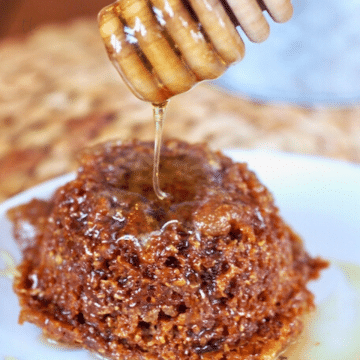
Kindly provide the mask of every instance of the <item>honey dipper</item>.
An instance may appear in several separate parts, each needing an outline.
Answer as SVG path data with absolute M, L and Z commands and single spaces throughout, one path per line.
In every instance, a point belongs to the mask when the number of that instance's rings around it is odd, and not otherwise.
M 275 22 L 286 22 L 292 15 L 292 6 L 289 0 L 120 0 L 102 9 L 98 16 L 100 32 L 111 60 L 127 84 L 138 98 L 156 104 L 161 104 L 174 95 L 187 91 L 200 81 L 219 77 L 232 64 L 241 60 L 244 55 L 244 44 L 238 31 L 239 27 L 252 42 L 263 42 L 269 36 L 269 26 L 263 14 L 263 10 L 267 11 Z

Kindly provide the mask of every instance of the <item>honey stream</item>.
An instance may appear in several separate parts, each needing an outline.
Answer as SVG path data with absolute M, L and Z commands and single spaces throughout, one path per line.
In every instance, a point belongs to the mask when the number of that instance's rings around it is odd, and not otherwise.
M 167 101 L 161 104 L 153 104 L 153 115 L 155 126 L 155 135 L 154 148 L 153 171 L 153 185 L 154 191 L 157 197 L 161 200 L 163 200 L 169 196 L 160 189 L 159 173 L 160 157 L 161 149 L 163 128 L 163 124 L 165 119 L 165 115 L 166 107 L 168 102 Z

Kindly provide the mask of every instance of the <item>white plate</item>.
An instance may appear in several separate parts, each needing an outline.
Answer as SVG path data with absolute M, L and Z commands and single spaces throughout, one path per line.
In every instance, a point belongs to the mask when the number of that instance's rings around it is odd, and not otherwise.
M 248 161 L 250 168 L 257 173 L 261 180 L 272 192 L 283 216 L 303 238 L 309 252 L 314 256 L 319 255 L 333 261 L 330 269 L 326 270 L 319 281 L 311 283 L 311 289 L 315 293 L 318 311 L 311 319 L 297 348 L 286 354 L 289 360 L 351 360 L 360 359 L 360 173 L 360 167 L 352 164 L 311 157 L 238 150 L 226 151 L 235 161 Z M 17 319 L 19 311 L 18 301 L 12 290 L 10 279 L 0 275 L 0 359 L 35 360 L 67 360 L 71 359 L 88 360 L 93 356 L 82 350 L 66 350 L 45 343 L 40 337 L 41 331 L 31 324 L 17 325 Z M 8 209 L 18 204 L 28 201 L 34 197 L 47 198 L 60 185 L 71 179 L 74 175 L 69 175 L 44 183 L 7 201 L 0 205 L 0 246 L 2 258 L 8 253 L 19 262 L 20 254 L 11 235 L 11 225 L 5 215 Z M 0 260 L 0 270 L 5 267 L 4 260 Z

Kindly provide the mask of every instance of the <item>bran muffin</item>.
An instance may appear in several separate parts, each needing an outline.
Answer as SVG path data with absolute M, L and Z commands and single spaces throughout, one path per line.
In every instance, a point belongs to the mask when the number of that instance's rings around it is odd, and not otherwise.
M 273 359 L 302 331 L 302 315 L 314 307 L 313 296 L 306 287 L 309 281 L 318 277 L 320 270 L 327 266 L 326 261 L 308 256 L 301 240 L 282 219 L 271 194 L 244 163 L 236 163 L 219 152 L 213 152 L 201 144 L 193 145 L 171 139 L 163 144 L 160 167 L 161 189 L 170 195 L 164 200 L 156 199 L 152 186 L 153 143 L 136 141 L 107 143 L 82 152 L 76 179 L 57 189 L 50 201 L 34 200 L 9 211 L 9 217 L 14 223 L 14 235 L 23 248 L 23 260 L 13 286 L 21 304 L 20 323 L 27 321 L 39 325 L 47 337 L 70 344 L 77 344 L 115 360 L 258 360 Z M 33 231 L 24 231 L 24 227 L 31 227 Z

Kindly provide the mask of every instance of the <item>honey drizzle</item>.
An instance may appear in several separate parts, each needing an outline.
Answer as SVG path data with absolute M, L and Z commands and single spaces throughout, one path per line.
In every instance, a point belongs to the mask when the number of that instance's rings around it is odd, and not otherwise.
M 166 108 L 168 101 L 166 101 L 160 104 L 153 104 L 153 115 L 155 126 L 154 154 L 153 165 L 153 188 L 156 195 L 161 201 L 168 197 L 168 194 L 167 194 L 161 190 L 159 182 L 159 169 L 161 148 L 162 140 L 163 126 L 165 115 Z

